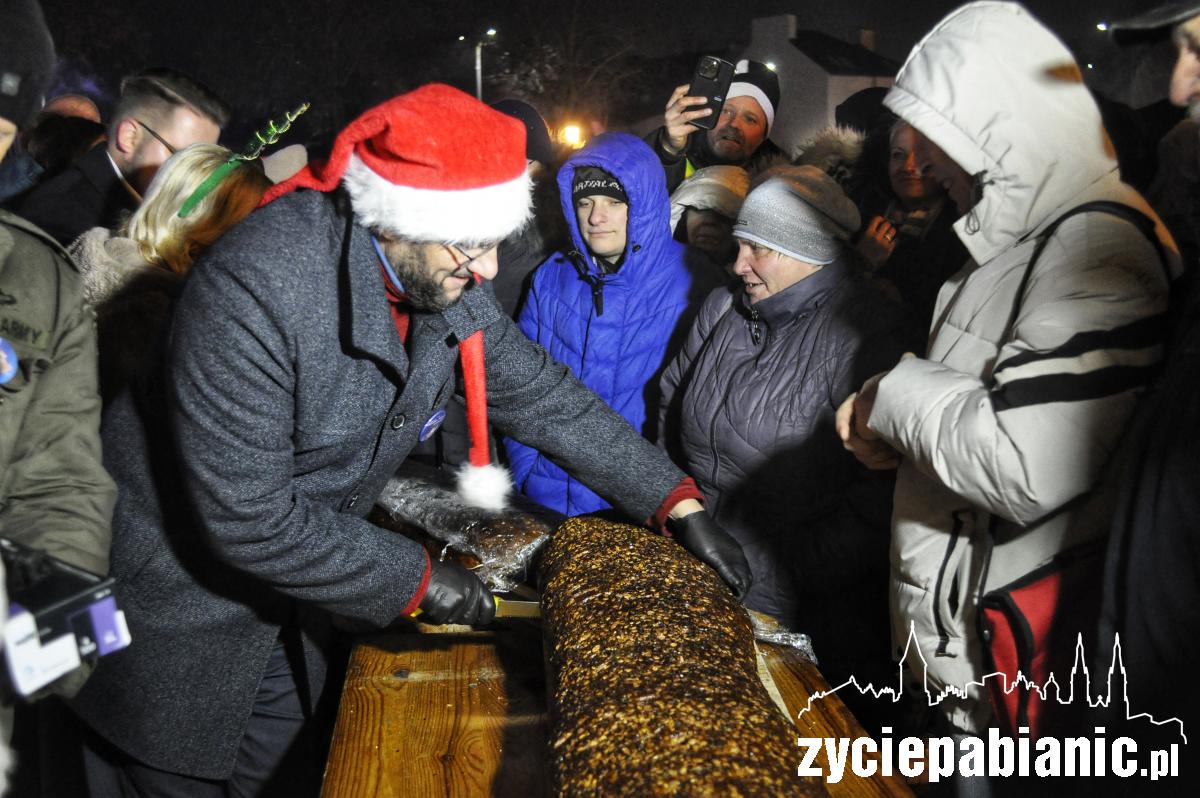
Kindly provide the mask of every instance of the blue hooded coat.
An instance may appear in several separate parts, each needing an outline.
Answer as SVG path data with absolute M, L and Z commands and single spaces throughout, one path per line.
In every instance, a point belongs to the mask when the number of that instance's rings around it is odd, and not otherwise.
M 660 375 L 686 335 L 692 277 L 684 259 L 684 246 L 671 239 L 669 201 L 662 167 L 650 147 L 630 134 L 603 134 L 564 163 L 557 179 L 574 249 L 552 255 L 537 270 L 517 325 L 528 337 L 537 342 L 648 439 L 656 438 Z M 582 239 L 571 195 L 577 167 L 596 166 L 615 176 L 628 196 L 628 227 L 624 259 L 616 273 L 607 273 L 589 252 Z M 609 508 L 609 504 L 538 451 L 507 438 L 506 445 L 516 486 L 527 496 L 564 514 L 575 515 Z

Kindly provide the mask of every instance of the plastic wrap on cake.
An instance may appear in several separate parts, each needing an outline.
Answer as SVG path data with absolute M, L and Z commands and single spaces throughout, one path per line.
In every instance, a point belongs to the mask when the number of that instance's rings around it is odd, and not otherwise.
M 512 590 L 531 576 L 534 559 L 547 541 L 559 517 L 550 511 L 516 497 L 511 508 L 498 512 L 479 508 L 465 503 L 455 489 L 452 474 L 412 463 L 406 463 L 389 482 L 375 504 L 394 519 L 416 528 L 443 544 L 443 557 L 451 550 L 458 555 L 457 560 L 471 568 L 490 589 L 500 591 Z
M 810 662 L 816 665 L 820 665 L 813 649 L 810 636 L 806 634 L 793 632 L 784 627 L 772 616 L 752 610 L 746 610 L 753 628 L 754 636 L 757 641 L 770 643 L 795 649 Z

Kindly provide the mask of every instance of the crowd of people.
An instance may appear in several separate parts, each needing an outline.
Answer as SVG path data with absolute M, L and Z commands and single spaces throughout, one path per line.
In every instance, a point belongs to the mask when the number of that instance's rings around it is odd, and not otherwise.
M 335 137 L 326 160 L 278 160 L 217 145 L 231 109 L 198 79 L 161 66 L 126 77 L 107 122 L 89 97 L 69 93 L 43 103 L 56 57 L 37 0 L 14 0 L 0 10 L 0 423 L 0 534 L 115 581 L 133 644 L 55 682 L 38 703 L 0 709 L 4 737 L 17 730 L 18 784 L 50 794 L 108 796 L 316 795 L 344 649 L 354 632 L 409 622 L 490 624 L 496 603 L 476 575 L 365 519 L 388 480 L 410 456 L 455 471 L 463 500 L 499 510 L 513 490 L 566 516 L 602 512 L 672 537 L 770 624 L 810 636 L 826 680 L 894 686 L 906 640 L 925 655 L 904 683 L 951 694 L 935 706 L 843 696 L 865 726 L 964 737 L 1014 720 L 981 677 L 1004 666 L 985 605 L 1047 570 L 1074 568 L 1094 592 L 1062 596 L 1027 668 L 1056 663 L 1082 633 L 1101 673 L 1118 636 L 1131 675 L 1130 704 L 1157 717 L 1200 718 L 1200 700 L 1176 695 L 1200 639 L 1198 612 L 1197 344 L 1191 193 L 1168 156 L 1150 202 L 1124 181 L 1097 105 L 1067 47 L 1017 3 L 972 2 L 947 15 L 915 48 L 860 130 L 833 126 L 790 157 L 769 139 L 776 113 L 803 89 L 759 62 L 740 60 L 715 124 L 685 83 L 668 97 L 660 126 L 646 137 L 604 132 L 561 161 L 533 98 L 485 104 L 451 87 L 432 83 L 367 109 Z M 1174 131 L 1163 146 L 1194 154 L 1200 102 L 1200 3 L 1173 3 L 1114 26 L 1121 39 L 1173 36 L 1179 52 L 1169 96 L 1189 111 L 1190 150 Z M 1004 793 L 995 780 L 961 777 L 950 788 L 956 796 Z M 61 765 L 37 772 L 37 751 L 49 746 Z

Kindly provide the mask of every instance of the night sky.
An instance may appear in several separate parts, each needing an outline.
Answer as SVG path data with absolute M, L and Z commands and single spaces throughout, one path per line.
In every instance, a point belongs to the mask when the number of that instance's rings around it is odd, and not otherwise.
M 733 52 L 748 42 L 752 17 L 793 13 L 800 29 L 816 29 L 853 42 L 862 27 L 875 30 L 878 51 L 900 62 L 924 32 L 959 3 L 943 0 L 893 0 L 680 2 L 676 0 L 585 2 L 578 0 L 499 0 L 489 3 L 448 0 L 257 0 L 109 0 L 41 0 L 62 59 L 60 89 L 84 87 L 104 102 L 113 96 L 120 75 L 148 65 L 173 65 L 203 80 L 234 105 L 236 121 L 228 136 L 240 136 L 257 120 L 307 99 L 314 103 L 305 135 L 315 139 L 334 131 L 368 105 L 432 79 L 474 91 L 473 40 L 490 25 L 500 33 L 483 52 L 489 92 L 525 94 L 549 116 L 567 105 L 595 104 L 616 123 L 628 121 L 664 100 L 673 85 L 686 79 L 695 53 Z M 1137 88 L 1130 74 L 1138 55 L 1116 49 L 1095 24 L 1157 5 L 1157 0 L 1032 0 L 1025 4 L 1062 37 L 1084 63 L 1094 62 L 1093 82 L 1118 99 L 1138 105 L 1160 98 L 1165 86 L 1161 65 Z M 505 66 L 523 78 L 542 67 L 551 86 L 533 85 L 547 94 L 535 97 L 527 81 L 514 92 L 492 74 Z M 548 44 L 568 53 L 566 62 L 541 63 L 540 46 Z M 593 76 L 591 68 L 611 55 L 622 69 Z M 569 91 L 589 76 L 592 89 Z M 596 96 L 608 87 L 614 96 Z

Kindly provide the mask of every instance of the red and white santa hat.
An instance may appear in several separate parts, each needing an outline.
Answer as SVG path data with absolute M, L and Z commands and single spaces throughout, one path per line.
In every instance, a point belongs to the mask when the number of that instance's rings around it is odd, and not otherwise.
M 382 103 L 361 115 L 338 135 L 327 162 L 305 166 L 297 175 L 267 191 L 263 205 L 299 187 L 331 192 L 341 184 L 347 189 L 357 221 L 371 229 L 417 242 L 453 243 L 467 247 L 496 243 L 524 225 L 531 216 L 531 185 L 526 166 L 524 125 L 516 119 L 491 108 L 467 94 L 447 85 L 430 84 Z M 459 343 L 471 442 L 469 462 L 459 471 L 458 490 L 466 502 L 495 511 L 505 508 L 512 481 L 506 469 L 490 462 L 482 330 Z
M 327 162 L 309 165 L 288 180 L 271 188 L 264 197 L 263 205 L 299 187 L 329 192 L 342 183 L 350 196 L 356 217 L 364 226 L 413 241 L 448 242 L 469 246 L 497 242 L 524 225 L 531 215 L 530 182 L 526 169 L 524 125 L 518 120 L 494 110 L 458 89 L 442 84 L 430 84 L 391 99 L 361 114 L 337 136 Z

